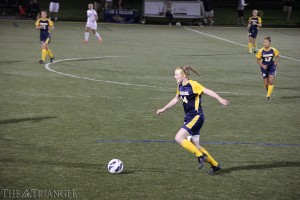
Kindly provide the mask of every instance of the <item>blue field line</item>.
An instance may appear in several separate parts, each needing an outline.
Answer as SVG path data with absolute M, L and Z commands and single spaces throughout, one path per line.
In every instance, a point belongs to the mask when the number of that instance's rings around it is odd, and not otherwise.
M 280 146 L 295 147 L 300 146 L 300 144 L 290 144 L 278 143 L 274 143 L 252 142 L 217 142 L 211 141 L 213 142 L 202 142 L 202 144 L 217 145 L 245 145 L 264 146 Z M 97 140 L 98 143 L 176 143 L 175 141 L 171 140 Z

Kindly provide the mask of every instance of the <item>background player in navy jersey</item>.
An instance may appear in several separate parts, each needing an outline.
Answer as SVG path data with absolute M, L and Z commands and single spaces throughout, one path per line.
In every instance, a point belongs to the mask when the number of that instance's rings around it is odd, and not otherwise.
M 273 91 L 274 85 L 273 85 L 276 74 L 276 69 L 280 59 L 279 52 L 278 50 L 273 47 L 271 47 L 271 38 L 269 37 L 265 37 L 263 45 L 264 47 L 259 50 L 256 55 L 257 61 L 257 62 L 261 68 L 261 72 L 264 84 L 265 89 L 266 87 L 267 93 L 267 100 L 270 101 L 271 99 L 271 95 Z
M 189 79 L 190 70 L 199 75 L 192 67 L 188 66 L 184 66 L 182 67 L 178 67 L 175 71 L 175 78 L 178 85 L 176 94 L 174 98 L 164 107 L 156 111 L 156 115 L 160 115 L 168 109 L 176 105 L 180 99 L 182 100 L 185 113 L 184 124 L 181 128 L 177 133 L 175 137 L 176 142 L 180 144 L 183 148 L 196 155 L 198 159 L 199 165 L 200 170 L 206 161 L 211 164 L 210 174 L 213 174 L 221 169 L 221 166 L 214 159 L 200 144 L 200 130 L 204 122 L 204 114 L 202 110 L 201 103 L 202 95 L 203 93 L 217 99 L 221 104 L 225 106 L 229 104 L 227 100 L 222 98 L 215 92 L 206 88 L 197 82 Z
M 260 17 L 258 16 L 258 12 L 257 10 L 253 10 L 252 13 L 252 17 L 249 18 L 248 23 L 248 30 L 249 28 L 248 35 L 248 45 L 249 53 L 252 54 L 253 52 L 256 53 L 258 49 L 257 50 L 257 45 L 256 40 L 258 32 L 259 27 L 263 26 L 262 25 L 262 21 Z
M 47 54 L 50 58 L 50 62 L 51 64 L 54 58 L 53 54 L 49 48 L 48 45 L 50 42 L 51 37 L 50 34 L 50 29 L 54 29 L 54 27 L 53 22 L 49 19 L 47 17 L 47 13 L 46 11 L 42 11 L 41 14 L 41 18 L 38 19 L 35 24 L 37 30 L 40 30 L 40 37 L 42 53 L 42 59 L 38 62 L 44 65 Z

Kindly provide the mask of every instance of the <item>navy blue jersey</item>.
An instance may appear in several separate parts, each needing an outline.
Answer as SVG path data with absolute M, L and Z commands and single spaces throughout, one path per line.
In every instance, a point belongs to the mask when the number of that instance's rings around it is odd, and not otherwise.
M 201 105 L 201 96 L 205 88 L 202 85 L 195 81 L 189 80 L 187 84 L 186 85 L 180 84 L 179 84 L 177 89 L 177 93 L 180 97 L 183 103 L 183 107 L 186 115 L 198 115 L 203 113 Z
M 280 56 L 279 55 L 279 51 L 276 49 L 272 47 L 268 48 L 270 49 L 261 48 L 258 52 L 257 51 L 256 58 L 262 60 L 262 63 L 263 65 L 272 66 L 274 65 L 274 57 Z
M 260 28 L 256 25 L 259 24 L 263 23 L 262 22 L 261 18 L 257 16 L 258 17 L 250 17 L 248 23 L 249 21 L 250 26 L 249 30 L 257 30 Z
M 53 22 L 49 19 L 46 18 L 46 19 L 41 18 L 37 20 L 35 24 L 36 26 L 37 27 L 42 26 L 42 28 L 40 30 L 40 34 L 41 38 L 43 37 L 47 37 L 51 34 L 50 33 L 49 27 L 51 27 L 53 26 Z

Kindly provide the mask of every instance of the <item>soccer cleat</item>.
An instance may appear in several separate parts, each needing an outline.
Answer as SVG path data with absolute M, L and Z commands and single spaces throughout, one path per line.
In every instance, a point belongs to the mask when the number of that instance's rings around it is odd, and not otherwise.
M 257 53 L 258 51 L 258 49 L 256 47 L 254 50 L 254 53 Z
M 216 165 L 218 166 L 212 166 L 208 173 L 208 174 L 213 175 L 217 172 L 221 170 L 222 169 L 221 165 Z
M 204 165 L 206 161 L 207 155 L 205 154 L 201 155 L 203 156 L 198 157 L 199 167 L 200 170 Z
M 50 63 L 52 63 L 55 58 L 53 57 L 51 58 L 50 59 Z
M 39 61 L 40 64 L 44 64 L 44 61 L 42 60 Z
M 268 97 L 266 97 L 266 99 L 269 103 L 271 100 L 271 99 L 268 95 Z

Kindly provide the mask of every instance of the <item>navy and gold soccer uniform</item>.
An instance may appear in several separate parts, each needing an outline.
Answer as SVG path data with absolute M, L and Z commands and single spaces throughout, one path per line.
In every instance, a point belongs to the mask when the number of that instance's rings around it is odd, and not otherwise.
M 262 67 L 261 66 L 261 71 L 263 79 L 268 78 L 269 74 L 270 75 L 276 76 L 276 66 L 274 63 L 274 57 L 280 56 L 279 55 L 279 51 L 273 47 L 268 48 L 270 49 L 261 48 L 258 52 L 257 51 L 256 58 L 262 60 L 262 64 L 267 66 L 267 69 L 265 69 Z
M 50 33 L 49 27 L 52 27 L 53 26 L 53 22 L 49 19 L 46 18 L 46 19 L 41 18 L 37 20 L 35 24 L 37 28 L 38 27 L 42 26 L 42 28 L 40 30 L 40 39 L 41 43 L 50 43 L 51 36 Z
M 261 18 L 258 16 L 254 17 L 250 17 L 249 20 L 250 27 L 249 28 L 248 36 L 254 38 L 256 38 L 258 33 L 258 30 L 259 28 L 257 24 L 261 24 L 262 22 Z
M 185 112 L 184 124 L 182 128 L 188 131 L 191 136 L 200 134 L 200 130 L 204 122 L 204 114 L 201 106 L 202 94 L 205 88 L 202 85 L 195 81 L 189 80 L 187 84 L 183 85 L 182 83 L 178 85 L 177 91 L 177 95 L 179 95 L 183 103 L 184 112 Z
M 40 41 L 42 45 L 42 52 L 41 61 L 40 59 L 39 63 L 43 64 L 47 55 L 49 55 L 50 59 L 50 62 L 51 64 L 54 58 L 52 51 L 49 49 L 48 45 L 50 42 L 51 38 L 50 31 L 50 27 L 53 27 L 53 22 L 49 19 L 45 18 L 41 18 L 37 20 L 35 24 L 37 28 L 38 27 L 42 27 L 40 29 Z M 42 44 L 47 44 L 45 45 Z

